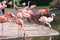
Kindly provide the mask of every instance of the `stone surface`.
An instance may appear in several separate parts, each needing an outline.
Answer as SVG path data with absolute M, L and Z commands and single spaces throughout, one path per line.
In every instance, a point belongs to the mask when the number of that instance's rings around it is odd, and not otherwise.
M 53 30 L 51 30 L 47 27 L 41 25 L 30 23 L 25 23 L 25 27 L 22 28 L 24 29 L 26 34 L 25 33 L 25 37 L 32 37 L 45 36 L 52 36 L 59 35 L 59 32 L 55 30 L 51 29 Z M 5 22 L 7 23 L 0 24 L 0 39 L 7 39 L 16 38 L 20 38 L 24 37 L 24 31 L 20 28 L 22 27 L 18 27 L 20 26 L 14 23 Z M 3 31 L 2 29 L 3 27 Z

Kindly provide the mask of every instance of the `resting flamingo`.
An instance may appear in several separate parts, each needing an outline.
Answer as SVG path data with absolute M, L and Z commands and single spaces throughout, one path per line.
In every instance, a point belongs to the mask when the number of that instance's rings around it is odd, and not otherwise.
M 44 9 L 39 9 L 37 13 L 39 16 L 39 14 L 44 15 L 49 13 L 50 11 L 50 9 L 48 8 Z
M 23 18 L 27 19 L 31 17 L 27 10 L 25 9 L 21 12 L 16 14 L 17 17 Z
M 17 18 L 12 12 L 8 11 L 6 14 L 6 16 L 8 16 L 10 18 Z
M 4 23 L 10 20 L 9 19 L 7 16 L 6 16 L 0 16 L 0 23 Z
M 19 19 L 15 19 L 17 20 L 14 20 L 14 22 L 22 27 L 24 27 L 24 24 L 23 20 Z
M 3 36 L 3 31 L 4 23 L 12 21 L 6 16 L 0 16 L 0 22 L 2 26 L 2 34 Z
M 47 18 L 46 16 L 41 16 L 39 19 L 39 21 L 43 23 L 48 25 L 51 30 L 51 26 L 50 22 L 52 22 L 54 18 L 55 17 L 52 17 L 56 15 L 53 13 L 50 15 L 52 16 Z
M 12 17 L 16 17 L 12 14 L 10 13 L 12 12 L 7 12 L 7 14 L 3 16 L 0 16 L 0 22 L 1 24 L 7 22 L 11 22 L 10 18 Z M 2 29 L 3 31 L 3 26 Z

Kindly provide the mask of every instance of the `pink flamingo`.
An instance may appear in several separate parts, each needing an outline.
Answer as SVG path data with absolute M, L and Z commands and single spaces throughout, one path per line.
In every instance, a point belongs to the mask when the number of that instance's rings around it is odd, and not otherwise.
M 6 16 L 9 18 L 15 18 L 17 20 L 12 20 L 12 22 L 18 24 L 20 26 L 17 28 L 21 27 L 21 28 L 24 32 L 24 36 L 25 36 L 25 32 L 23 28 L 22 27 L 24 27 L 24 23 L 23 20 L 19 19 L 18 18 L 18 17 L 13 14 L 12 14 L 10 11 L 6 13 Z
M 22 17 L 26 18 L 26 19 L 31 17 L 27 10 L 25 9 L 21 12 L 16 14 L 17 18 L 18 17 L 24 18 Z
M 6 16 L 0 16 L 0 22 L 2 26 L 2 34 L 3 36 L 3 31 L 4 23 L 9 22 L 10 22 L 10 19 Z
M 55 14 L 53 13 L 50 15 L 52 16 L 47 18 L 46 16 L 41 16 L 39 19 L 39 21 L 43 23 L 48 25 L 51 30 L 51 26 L 50 22 L 52 22 L 54 18 Z
M 11 0 L 8 4 L 11 6 L 12 5 L 12 1 Z
M 29 10 L 28 12 L 31 16 L 31 18 L 33 18 L 35 23 L 38 23 L 38 19 L 37 19 L 32 11 L 33 10 Z
M 12 17 L 11 16 L 7 14 L 8 15 L 2 16 L 0 16 L 0 23 L 2 24 L 6 22 L 11 22 L 10 18 L 8 17 Z M 3 31 L 3 26 L 2 29 Z
M 34 4 L 33 6 L 32 4 L 30 8 L 33 9 L 31 8 L 35 9 L 38 7 Z
M 8 16 L 10 18 L 17 18 L 12 12 L 8 11 L 6 14 L 6 16 Z
M 25 30 L 21 27 L 24 27 L 24 23 L 23 20 L 19 19 L 17 19 L 13 22 L 19 25 L 18 29 L 20 26 L 21 28 L 22 29 L 24 33 L 24 38 L 25 36 Z
M 3 0 L 2 3 L 5 4 L 6 4 L 6 0 Z
M 7 7 L 7 5 L 3 3 L 2 8 L 3 9 Z
M 23 5 L 21 6 L 24 6 L 25 8 L 26 4 L 25 2 L 21 4 Z
M 42 9 L 38 10 L 37 14 L 40 15 L 38 14 L 44 15 L 49 13 L 50 9 L 48 8 L 44 9 Z

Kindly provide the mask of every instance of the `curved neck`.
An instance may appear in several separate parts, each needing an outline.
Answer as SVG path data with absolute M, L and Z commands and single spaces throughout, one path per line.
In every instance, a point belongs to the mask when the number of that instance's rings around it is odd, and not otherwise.
M 54 18 L 52 14 L 51 17 L 52 18 Z

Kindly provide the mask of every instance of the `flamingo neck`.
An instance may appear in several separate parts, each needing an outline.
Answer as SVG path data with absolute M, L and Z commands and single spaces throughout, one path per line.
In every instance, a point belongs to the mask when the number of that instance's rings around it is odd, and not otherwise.
M 52 18 L 54 18 L 52 14 L 51 17 Z

